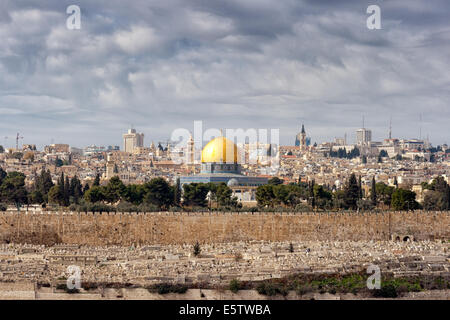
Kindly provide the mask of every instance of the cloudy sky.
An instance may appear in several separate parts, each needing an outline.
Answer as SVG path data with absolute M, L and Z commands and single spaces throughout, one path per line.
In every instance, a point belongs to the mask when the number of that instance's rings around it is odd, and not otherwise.
M 205 128 L 279 128 L 281 143 L 292 144 L 302 122 L 313 141 L 321 142 L 346 135 L 351 142 L 364 114 L 366 127 L 373 129 L 373 139 L 387 138 L 390 116 L 393 124 L 393 137 L 414 138 L 428 136 L 433 144 L 450 143 L 450 25 L 449 20 L 450 4 L 449 0 L 368 0 L 198 0 L 132 1 L 114 0 L 84 1 L 46 0 L 34 1 L 0 0 L 0 145 L 13 146 L 15 133 L 20 132 L 24 143 L 36 143 L 39 147 L 52 143 L 66 143 L 80 147 L 92 144 L 103 145 L 122 145 L 122 135 L 131 124 L 145 135 L 145 144 L 167 139 L 175 128 L 192 129 L 194 120 L 202 120 Z M 81 30 L 69 30 L 66 26 L 66 9 L 71 3 L 81 7 Z M 371 3 L 381 6 L 381 30 L 368 30 L 366 9 Z

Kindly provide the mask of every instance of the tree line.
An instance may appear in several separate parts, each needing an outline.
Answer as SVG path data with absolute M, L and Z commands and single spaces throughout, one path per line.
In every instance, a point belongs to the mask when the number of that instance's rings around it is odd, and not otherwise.
M 299 181 L 298 183 L 283 184 L 282 180 L 278 178 L 269 179 L 269 184 L 257 187 L 256 198 L 259 208 L 301 210 L 301 211 L 316 210 L 372 210 L 378 208 L 382 209 L 401 210 L 413 210 L 422 208 L 422 207 L 416 200 L 416 194 L 412 191 L 398 187 L 398 184 L 395 178 L 394 186 L 389 186 L 382 182 L 376 183 L 373 176 L 371 188 L 369 192 L 366 196 L 362 187 L 361 177 L 357 177 L 352 173 L 341 190 L 334 190 L 326 185 L 317 185 L 314 180 L 307 183 Z M 429 194 L 425 198 L 423 208 L 428 210 L 448 210 L 450 206 L 443 205 L 443 203 L 448 203 L 448 185 L 441 177 L 436 179 L 437 183 L 433 182 L 429 188 L 433 190 L 439 190 Z
M 124 184 L 117 176 L 110 179 L 106 185 L 100 185 L 100 175 L 96 176 L 92 184 L 83 184 L 77 176 L 70 178 L 62 173 L 54 184 L 49 170 L 42 170 L 40 174 L 35 174 L 32 187 L 28 190 L 25 186 L 25 174 L 18 172 L 6 172 L 0 168 L 0 203 L 14 204 L 17 208 L 29 204 L 38 204 L 44 207 L 50 204 L 80 211 L 150 211 L 176 209 L 182 210 L 208 208 L 208 209 L 239 210 L 242 206 L 225 183 L 196 183 L 186 184 L 181 187 L 179 178 L 174 185 L 161 178 L 154 178 L 143 184 Z M 423 183 L 422 186 L 426 193 L 422 207 L 416 200 L 416 194 L 412 191 L 398 187 L 398 183 L 394 182 L 394 187 L 381 182 L 376 183 L 373 177 L 369 193 L 365 196 L 361 183 L 361 178 L 352 173 L 341 190 L 335 190 L 329 186 L 316 184 L 314 180 L 307 183 L 300 181 L 298 183 L 284 184 L 282 180 L 276 177 L 269 180 L 267 184 L 257 187 L 256 192 L 257 207 L 250 210 L 292 210 L 297 211 L 320 210 L 371 210 L 375 209 L 412 210 L 423 208 L 427 210 L 450 210 L 450 187 L 442 177 L 435 178 L 431 184 Z
M 194 183 L 181 186 L 178 178 L 173 186 L 163 178 L 154 178 L 143 184 L 130 184 L 126 185 L 116 176 L 111 178 L 106 185 L 100 185 L 100 175 L 96 176 L 92 184 L 83 184 L 77 176 L 70 178 L 61 173 L 55 185 L 52 180 L 50 170 L 43 170 L 39 175 L 35 174 L 33 184 L 29 191 L 25 187 L 25 174 L 17 172 L 7 173 L 0 168 L 0 202 L 14 204 L 19 208 L 24 205 L 31 204 L 38 204 L 44 207 L 49 204 L 64 207 L 69 207 L 74 210 L 98 210 L 102 211 L 113 210 L 131 210 L 135 211 L 158 210 L 167 210 L 171 208 L 200 208 L 213 207 L 217 209 L 237 209 L 241 207 L 236 198 L 232 196 L 232 190 L 224 183 L 217 184 L 211 183 Z

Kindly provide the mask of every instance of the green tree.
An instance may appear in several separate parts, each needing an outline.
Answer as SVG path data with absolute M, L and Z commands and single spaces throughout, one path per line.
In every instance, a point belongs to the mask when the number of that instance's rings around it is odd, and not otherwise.
M 258 206 L 263 207 L 272 207 L 274 206 L 276 197 L 275 197 L 273 185 L 267 185 L 258 186 L 256 190 L 256 198 Z
M 315 180 L 313 179 L 309 185 L 308 189 L 309 191 L 309 195 L 308 202 L 311 206 L 314 209 L 316 206 L 316 201 L 314 193 Z
M 100 186 L 100 175 L 97 173 L 93 183 L 93 186 Z
M 288 192 L 286 202 L 287 200 L 286 204 L 291 207 L 294 208 L 302 202 L 302 200 L 307 199 L 308 197 L 307 189 L 306 188 L 303 184 L 299 185 L 290 184 L 285 186 Z
M 82 197 L 83 193 L 81 182 L 76 175 L 71 180 L 70 182 L 69 195 L 71 198 L 73 203 L 79 203 L 79 199 Z
M 386 185 L 385 183 L 379 182 L 380 183 L 376 183 L 377 202 L 381 202 L 386 205 L 390 206 L 391 205 L 392 195 L 395 189 L 394 187 Z
M 439 192 L 435 191 L 428 191 L 424 198 L 423 204 L 423 208 L 426 210 L 437 210 L 441 211 L 448 210 L 448 204 L 446 200 L 445 195 Z
M 108 183 L 104 189 L 104 194 L 105 200 L 111 203 L 117 202 L 118 200 L 122 199 L 126 192 L 126 188 L 125 186 L 118 176 L 115 176 L 110 179 Z
M 0 187 L 0 193 L 2 201 L 15 204 L 19 211 L 22 204 L 26 204 L 28 200 L 28 196 L 27 191 L 25 187 L 25 174 L 18 172 L 9 172 L 5 178 L 4 178 Z
M 344 209 L 346 208 L 345 199 L 345 194 L 346 196 L 345 190 L 338 190 L 333 194 L 334 200 L 334 207 L 340 209 Z
M 0 153 L 4 153 L 4 148 L 1 144 L 0 147 Z
M 360 199 L 364 198 L 363 197 L 362 181 L 362 179 L 360 175 L 358 181 L 359 198 Z
M 64 205 L 65 193 L 65 188 L 64 190 L 65 184 L 64 174 L 62 171 L 61 174 L 58 180 L 59 192 L 60 192 L 59 199 L 61 199 L 60 205 Z
M 29 203 L 37 204 L 41 204 L 45 203 L 45 200 L 42 194 L 39 190 L 33 190 L 29 195 Z
M 94 203 L 98 202 L 106 200 L 105 199 L 104 192 L 104 188 L 103 188 L 100 186 L 94 186 L 85 192 L 84 197 L 87 202 Z
M 360 190 L 358 182 L 356 178 L 355 174 L 351 174 L 351 175 L 344 189 L 345 193 L 344 199 L 344 203 L 346 208 L 356 210 L 357 208 L 357 202 L 359 198 L 360 200 Z
M 20 160 L 23 158 L 23 153 L 21 152 L 14 152 L 12 155 L 13 158 Z
M 70 181 L 68 177 L 66 175 L 64 185 L 64 194 L 63 192 L 64 200 L 64 205 L 67 206 L 71 203 L 69 203 L 70 197 Z
M 90 189 L 90 187 L 88 183 L 85 183 L 84 187 L 83 185 L 83 192 L 82 190 L 83 197 L 89 189 Z
M 382 149 L 382 151 L 381 149 L 378 156 L 381 158 L 384 157 L 389 157 L 389 156 L 386 150 Z
M 229 290 L 234 293 L 236 293 L 240 290 L 241 286 L 240 281 L 236 279 L 232 279 L 229 284 Z
M 64 165 L 63 161 L 61 159 L 57 158 L 55 161 L 55 163 L 56 167 L 60 167 Z
M 372 178 L 371 193 L 371 201 L 373 206 L 376 207 L 377 205 L 377 199 L 376 186 L 375 177 Z
M 221 183 L 216 187 L 214 192 L 216 200 L 219 206 L 224 207 L 234 207 L 234 208 L 238 206 L 238 202 L 236 197 L 232 197 L 232 191 L 225 183 Z
M 316 207 L 320 208 L 321 209 L 330 209 L 332 206 L 332 193 L 327 190 L 326 189 L 323 185 L 319 185 L 315 184 L 313 189 L 315 202 L 316 202 Z
M 201 253 L 201 250 L 199 242 L 198 241 L 194 244 L 193 251 L 194 256 L 198 257 L 197 256 Z
M 206 184 L 200 183 L 192 183 L 188 184 L 183 184 L 183 205 L 192 206 L 207 207 L 206 197 L 210 189 Z
M 3 179 L 7 176 L 7 172 L 5 171 L 0 167 L 0 186 L 2 183 Z
M 123 198 L 128 202 L 138 205 L 142 203 L 146 191 L 144 185 L 141 185 L 131 184 L 126 186 L 125 192 Z
M 181 189 L 180 178 L 177 178 L 176 181 L 176 183 L 174 187 L 174 203 L 176 206 L 180 206 L 181 204 L 181 195 L 182 191 Z
M 146 192 L 144 199 L 146 203 L 154 204 L 155 205 L 162 209 L 166 209 L 173 204 L 174 196 L 174 190 L 165 179 L 161 178 L 152 179 L 144 185 Z
M 391 206 L 394 210 L 411 210 L 418 209 L 420 205 L 416 202 L 415 197 L 416 199 L 416 194 L 412 191 L 400 188 L 399 188 L 394 191 L 392 195 Z
M 273 200 L 273 206 L 282 204 L 287 205 L 289 204 L 289 192 L 288 188 L 284 185 L 280 184 L 276 185 L 273 185 L 272 188 L 273 193 L 275 198 Z
M 61 191 L 61 187 L 59 184 L 57 185 L 52 186 L 48 193 L 48 202 L 52 204 L 57 204 L 62 205 L 64 204 L 64 200 L 63 195 Z
M 279 185 L 283 184 L 283 179 L 281 179 L 277 177 L 274 177 L 268 180 L 268 184 L 273 185 Z
M 48 194 L 49 190 L 54 186 L 53 180 L 52 182 L 51 174 L 49 170 L 42 170 L 40 174 L 35 180 L 35 189 L 41 193 L 46 203 L 48 200 Z
M 443 177 L 439 176 L 433 180 L 430 184 L 425 187 L 432 192 L 428 192 L 424 199 L 424 207 L 428 210 L 446 210 L 450 209 L 450 187 L 447 183 Z
M 358 199 L 360 199 L 360 190 L 358 182 L 354 173 L 352 173 L 345 186 L 344 191 L 345 191 L 344 202 L 345 208 L 348 209 L 356 210 L 357 208 Z

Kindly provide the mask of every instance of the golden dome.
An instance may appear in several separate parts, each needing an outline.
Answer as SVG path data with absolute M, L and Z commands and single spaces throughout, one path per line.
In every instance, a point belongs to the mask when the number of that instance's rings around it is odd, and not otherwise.
M 232 141 L 222 136 L 213 139 L 203 148 L 202 153 L 202 163 L 212 162 L 219 163 L 237 163 L 238 157 L 238 148 Z

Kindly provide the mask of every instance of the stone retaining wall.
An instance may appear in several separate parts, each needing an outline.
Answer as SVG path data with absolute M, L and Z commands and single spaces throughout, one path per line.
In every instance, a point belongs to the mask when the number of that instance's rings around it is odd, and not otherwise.
M 205 243 L 256 240 L 279 241 L 297 241 L 382 240 L 389 240 L 393 234 L 410 235 L 416 240 L 435 239 L 450 239 L 450 212 L 426 212 L 422 211 L 406 212 L 358 213 L 232 213 L 203 212 L 191 213 L 184 212 L 118 213 L 32 212 L 0 212 L 0 241 L 5 242 L 42 244 L 51 245 L 58 243 L 94 245 L 167 244 L 191 244 L 197 241 Z

